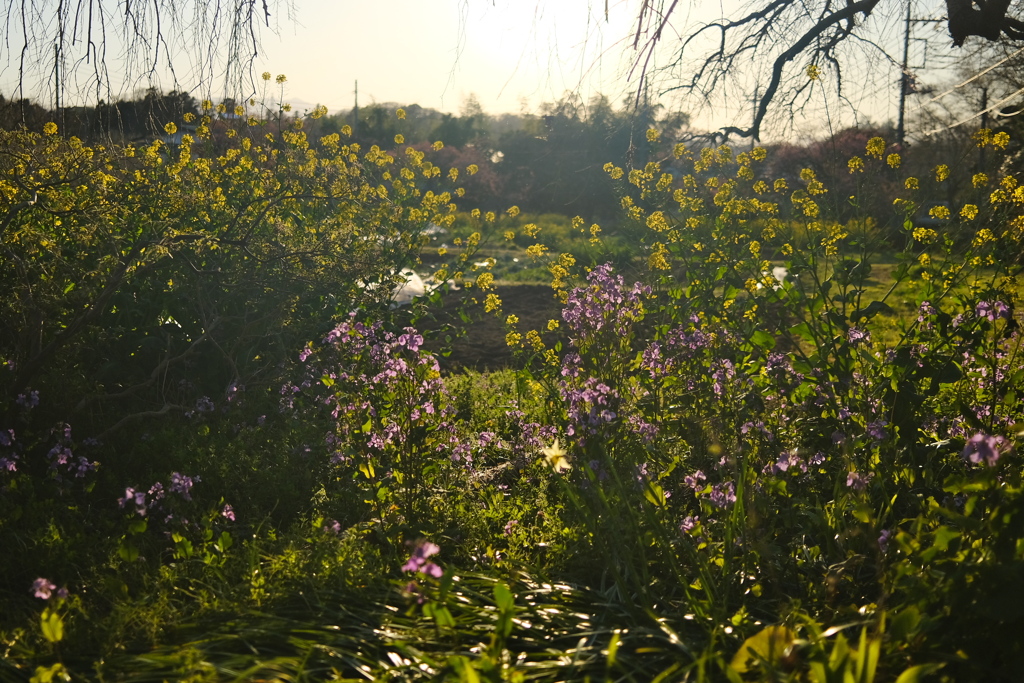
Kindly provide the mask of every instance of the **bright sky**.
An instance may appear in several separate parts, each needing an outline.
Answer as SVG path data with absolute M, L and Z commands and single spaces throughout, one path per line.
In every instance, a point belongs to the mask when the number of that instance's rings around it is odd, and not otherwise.
M 390 0 L 382 3 L 363 0 L 299 0 L 294 23 L 283 22 L 279 39 L 268 36 L 264 42 L 266 57 L 257 69 L 288 75 L 286 96 L 295 103 L 322 103 L 332 110 L 351 108 L 357 79 L 360 103 L 379 102 L 415 103 L 444 111 L 457 112 L 465 97 L 475 94 L 486 113 L 520 112 L 524 99 L 530 109 L 561 97 L 566 90 L 580 89 L 585 99 L 601 90 L 617 103 L 626 92 L 622 43 L 635 16 L 637 1 L 609 0 L 607 23 L 604 0 Z
M 474 94 L 487 114 L 537 112 L 542 103 L 558 100 L 567 91 L 577 91 L 584 102 L 602 92 L 617 106 L 637 87 L 636 74 L 628 78 L 636 53 L 631 49 L 640 0 L 361 0 L 294 0 L 294 16 L 272 16 L 278 34 L 265 31 L 256 73 L 286 74 L 283 98 L 300 111 L 323 103 L 332 113 L 352 108 L 357 80 L 360 105 L 378 102 L 413 104 L 457 113 L 467 97 Z M 855 83 L 845 90 L 846 105 L 820 87 L 813 94 L 807 116 L 790 127 L 788 135 L 824 135 L 823 120 L 835 129 L 867 118 L 877 122 L 896 119 L 897 64 L 875 57 L 873 63 L 845 63 L 846 77 Z M 739 61 L 740 83 L 731 90 L 716 91 L 709 101 L 660 99 L 668 111 L 681 110 L 691 114 L 696 128 L 716 129 L 726 125 L 747 125 L 751 120 L 754 64 Z M 715 2 L 680 2 L 662 44 L 666 50 L 679 44 L 679 35 L 689 26 L 731 13 L 746 0 L 719 0 Z M 889 0 L 874 12 L 875 38 L 897 55 L 902 41 L 902 0 Z M 179 67 L 179 81 L 164 76 L 159 82 L 136 79 L 123 91 L 107 97 L 130 96 L 132 89 L 152 84 L 166 91 L 177 87 L 218 101 L 226 94 L 248 96 L 252 93 L 224 93 L 222 85 L 196 87 Z M 912 46 L 912 67 L 931 49 L 929 67 L 936 65 L 935 48 L 950 41 L 918 24 Z M 52 66 L 47 53 L 37 56 L 43 85 L 29 86 L 25 93 L 52 107 L 53 101 Z M 13 93 L 18 69 L 8 54 L 0 64 L 0 93 Z M 915 17 L 944 12 L 940 0 L 915 0 Z M 91 98 L 86 84 L 79 95 L 65 87 L 64 102 L 72 105 Z M 676 84 L 671 74 L 648 92 L 654 100 L 661 86 Z M 175 58 L 186 62 L 194 49 L 178 48 Z M 117 81 L 117 58 L 108 59 L 112 81 Z M 275 99 L 280 94 L 272 82 L 269 96 Z M 863 114 L 854 119 L 851 105 Z M 933 35 L 927 43 L 916 36 Z M 798 74 L 805 64 L 792 65 Z

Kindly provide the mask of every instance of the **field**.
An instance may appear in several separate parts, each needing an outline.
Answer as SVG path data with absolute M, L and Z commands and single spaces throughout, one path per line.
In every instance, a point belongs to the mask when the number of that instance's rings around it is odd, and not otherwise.
M 337 134 L 311 143 L 299 130 L 268 136 L 240 125 L 226 150 L 198 134 L 179 147 L 99 148 L 48 133 L 5 132 L 3 270 L 0 445 L 0 679 L 16 681 L 319 681 L 323 680 L 584 681 L 1014 681 L 1024 652 L 1024 499 L 1020 462 L 1022 359 L 1019 276 L 1024 192 L 1012 176 L 988 179 L 986 202 L 935 229 L 914 225 L 916 188 L 944 181 L 942 166 L 906 186 L 901 220 L 876 230 L 871 218 L 830 219 L 828 189 L 808 170 L 789 182 L 766 175 L 764 150 L 675 149 L 673 178 L 658 165 L 607 171 L 620 182 L 622 217 L 601 227 L 577 218 L 459 210 L 458 173 L 433 165 L 427 152 L 364 149 Z M 437 290 L 405 307 L 391 306 L 390 295 L 406 267 L 430 275 Z M 871 174 L 898 173 L 882 139 L 873 139 L 860 162 Z

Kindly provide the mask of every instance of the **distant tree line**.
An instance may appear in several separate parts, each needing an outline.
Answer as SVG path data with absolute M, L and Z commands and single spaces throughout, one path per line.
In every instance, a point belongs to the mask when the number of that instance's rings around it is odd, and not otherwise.
M 150 87 L 131 99 L 52 111 L 27 100 L 7 100 L 0 94 L 0 128 L 39 130 L 46 121 L 55 121 L 65 135 L 76 135 L 84 140 L 147 141 L 159 136 L 173 144 L 164 127 L 174 121 L 180 132 L 190 129 L 183 121 L 205 113 L 213 117 L 214 140 L 225 144 L 228 129 L 247 126 L 253 117 L 285 127 L 300 121 L 312 145 L 328 134 L 342 133 L 367 149 L 373 145 L 401 154 L 406 147 L 431 152 L 432 162 L 444 168 L 479 167 L 478 173 L 459 177 L 466 191 L 461 205 L 501 211 L 513 205 L 531 213 L 555 213 L 603 222 L 614 220 L 620 213 L 622 188 L 604 169 L 608 162 L 622 168 L 643 168 L 649 161 L 661 162 L 661 172 L 673 173 L 675 146 L 685 143 L 693 150 L 713 144 L 713 138 L 691 128 L 686 113 L 665 111 L 659 106 L 636 106 L 632 101 L 616 108 L 606 96 L 596 96 L 585 103 L 572 94 L 541 106 L 539 113 L 488 115 L 472 95 L 464 101 L 457 115 L 415 105 L 379 103 L 313 118 L 282 103 L 270 105 L 252 100 L 241 104 L 229 99 L 216 105 L 200 102 L 181 90 L 164 93 Z M 891 143 L 895 140 L 893 127 L 868 125 L 843 130 L 807 142 L 769 145 L 769 162 L 764 168 L 765 180 L 785 179 L 797 188 L 802 169 L 810 169 L 833 191 L 821 203 L 827 217 L 845 222 L 857 216 L 869 215 L 885 232 L 898 233 L 905 217 L 893 209 L 892 199 L 900 192 L 894 168 L 893 178 L 873 178 L 871 192 L 857 191 L 858 178 L 846 167 L 850 158 L 864 153 L 866 141 L 877 136 Z M 1017 142 L 1013 143 L 1007 169 L 994 168 L 995 160 L 980 155 L 967 128 L 902 149 L 902 164 L 925 176 L 939 159 L 961 158 L 944 184 L 944 195 L 922 199 L 949 204 L 978 201 L 970 179 L 977 173 L 1013 173 L 1022 162 Z M 1000 122 L 1019 141 L 1020 124 L 1013 118 Z M 861 199 L 856 207 L 845 199 L 856 192 Z M 395 115 L 399 107 L 405 111 L 403 120 Z

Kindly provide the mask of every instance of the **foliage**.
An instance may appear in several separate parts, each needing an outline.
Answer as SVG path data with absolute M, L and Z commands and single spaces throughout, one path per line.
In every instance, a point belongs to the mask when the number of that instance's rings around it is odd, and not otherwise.
M 927 227 L 914 222 L 923 195 L 948 177 L 945 166 L 894 184 L 903 216 L 897 265 L 882 292 L 872 262 L 878 242 L 861 211 L 838 223 L 822 211 L 831 191 L 811 168 L 790 178 L 771 178 L 765 150 L 676 149 L 674 177 L 653 161 L 637 169 L 606 165 L 639 256 L 612 260 L 602 231 L 585 236 L 588 261 L 543 243 L 549 235 L 570 240 L 586 222 L 472 211 L 460 218 L 452 194 L 415 185 L 447 174 L 414 147 L 401 165 L 386 151 L 328 140 L 314 151 L 295 129 L 271 134 L 257 122 L 236 129 L 237 147 L 204 156 L 195 140 L 171 154 L 161 146 L 100 150 L 55 135 L 11 134 L 3 245 L 19 267 L 5 272 L 5 409 L 0 437 L 0 540 L 24 551 L 3 561 L 2 675 L 18 680 L 249 680 L 854 680 L 1013 680 L 1019 667 L 1024 552 L 1019 420 L 1022 363 L 1018 288 L 1022 187 L 1014 176 L 979 178 L 986 196 Z M 417 261 L 431 221 L 461 241 L 437 271 L 493 295 L 492 261 L 473 261 L 509 221 L 547 268 L 564 311 L 546 330 L 527 330 L 509 315 L 507 343 L 522 355 L 524 371 L 444 376 L 413 321 L 385 306 L 396 269 Z M 874 136 L 846 167 L 855 194 L 901 162 Z M 165 346 L 147 356 L 142 341 L 162 324 Z M 158 422 L 137 414 L 159 404 L 181 406 Z M 988 131 L 978 138 L 992 150 L 1007 142 Z M 898 290 L 916 298 L 908 308 L 892 300 Z M 110 433 L 91 446 L 78 434 Z

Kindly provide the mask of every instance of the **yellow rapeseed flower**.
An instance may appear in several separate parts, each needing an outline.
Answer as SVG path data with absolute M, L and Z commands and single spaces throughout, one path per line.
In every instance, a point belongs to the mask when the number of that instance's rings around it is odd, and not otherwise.
M 405 140 L 403 135 L 401 134 L 396 134 L 394 137 L 394 142 L 397 144 L 403 144 Z
M 544 351 L 545 347 L 538 331 L 534 330 L 529 330 L 526 334 L 526 340 L 536 352 Z
M 287 77 L 283 74 L 278 74 L 275 80 L 277 84 L 283 84 L 287 81 Z
M 881 159 L 886 147 L 886 144 L 883 138 L 875 136 L 869 140 L 866 145 L 866 153 L 871 156 L 877 159 Z
M 984 173 L 977 173 L 972 176 L 972 183 L 973 187 L 978 188 L 988 183 L 989 177 Z
M 660 132 L 659 130 L 651 128 L 646 131 L 646 138 L 648 142 L 657 142 L 660 138 Z
M 501 300 L 495 293 L 489 293 L 485 299 L 484 306 L 485 312 L 500 311 L 502 304 Z
M 901 159 L 900 155 L 896 153 L 892 153 L 887 156 L 887 163 L 890 167 L 895 169 L 900 167 Z
M 479 170 L 479 167 L 475 164 L 471 164 L 466 168 L 467 172 L 471 175 L 475 175 Z
M 396 117 L 401 120 L 404 120 L 406 117 L 406 111 L 402 108 L 398 108 L 396 111 Z
M 806 74 L 809 80 L 814 81 L 819 80 L 821 73 L 820 69 L 817 65 L 811 64 L 806 67 Z
M 855 156 L 848 160 L 848 165 L 849 173 L 862 172 L 864 171 L 864 164 L 863 159 L 858 156 Z
M 557 329 L 560 325 L 560 321 L 556 319 L 550 319 L 547 324 L 547 328 L 549 331 L 553 331 Z
M 164 125 L 164 131 L 169 135 L 174 135 L 177 131 L 177 126 L 172 121 Z
M 946 180 L 949 176 L 950 170 L 948 166 L 944 164 L 939 164 L 935 169 L 935 176 L 937 182 L 942 182 Z
M 271 80 L 272 76 L 273 75 L 269 72 L 266 71 L 261 74 L 262 80 L 267 81 Z
M 905 181 L 905 188 L 909 190 L 915 190 L 919 189 L 919 180 L 915 177 L 908 177 Z
M 432 145 L 432 149 L 436 151 L 441 150 L 444 146 L 444 142 L 440 140 L 436 140 Z
M 57 134 L 58 130 L 57 125 L 53 122 L 48 122 L 44 124 L 43 129 L 44 134 L 49 135 L 53 135 Z
M 508 208 L 506 212 L 509 216 L 514 218 L 520 214 L 520 210 L 518 206 L 514 205 Z
M 965 204 L 962 208 L 960 212 L 960 216 L 966 220 L 973 220 L 977 216 L 979 211 L 977 206 L 973 204 Z
M 665 245 L 659 242 L 654 244 L 650 255 L 648 259 L 648 265 L 651 269 L 660 270 L 671 270 L 671 265 L 666 257 L 669 253 Z
M 972 247 L 976 248 L 982 246 L 988 242 L 995 241 L 995 237 L 991 230 L 987 228 L 983 228 L 978 231 L 972 243 Z
M 547 246 L 540 244 L 535 244 L 530 246 L 526 250 L 526 254 L 532 258 L 537 259 L 541 258 L 548 250 Z

